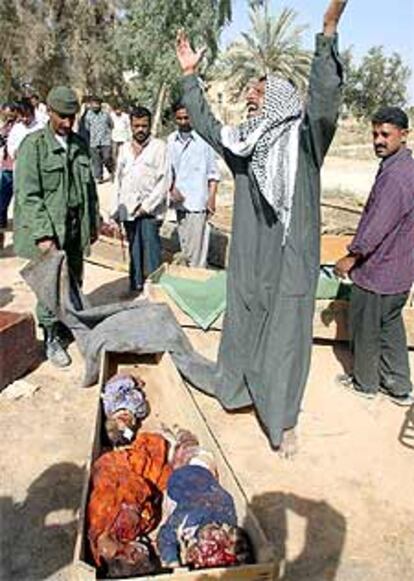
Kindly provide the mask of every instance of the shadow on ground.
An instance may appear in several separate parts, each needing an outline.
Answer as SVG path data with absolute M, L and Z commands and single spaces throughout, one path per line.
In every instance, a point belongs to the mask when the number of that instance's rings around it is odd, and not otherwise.
M 285 581 L 332 581 L 336 578 L 336 574 L 345 542 L 346 532 L 346 522 L 345 517 L 326 502 L 306 499 L 293 494 L 269 492 L 252 498 L 251 509 L 256 515 L 268 539 L 275 549 L 275 561 L 281 576 L 276 578 Z M 287 560 L 287 547 L 289 539 L 288 518 L 289 512 L 304 520 L 305 531 L 303 548 L 298 556 L 292 560 Z
M 84 474 L 84 469 L 72 463 L 59 463 L 47 469 L 29 487 L 26 499 L 21 503 L 15 503 L 11 497 L 0 497 L 0 517 L 1 527 L 0 550 L 0 578 L 8 581 L 41 580 L 54 574 L 72 561 L 77 523 L 76 514 L 80 505 Z
M 12 243 L 10 243 L 2 249 L 0 251 L 0 257 L 7 258 L 11 258 L 16 256 L 16 255 L 14 251 L 14 247 Z
M 12 288 L 8 287 L 5 287 L 0 289 L 0 308 L 4 308 L 7 305 L 13 301 L 14 295 Z
M 333 341 L 329 339 L 314 339 L 313 342 L 314 345 L 327 346 L 331 346 L 334 354 L 337 360 L 340 364 L 344 373 L 350 374 L 352 370 L 352 355 L 350 350 L 348 341 Z
M 96 306 L 114 303 L 123 300 L 132 300 L 126 296 L 129 288 L 129 277 L 125 277 L 121 278 L 105 284 L 97 288 L 92 292 L 87 295 L 87 298 L 90 302 L 92 306 Z

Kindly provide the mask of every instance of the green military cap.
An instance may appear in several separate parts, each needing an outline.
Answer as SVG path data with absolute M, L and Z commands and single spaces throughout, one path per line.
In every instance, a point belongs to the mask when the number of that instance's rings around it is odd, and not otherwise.
M 47 105 L 55 112 L 62 115 L 71 115 L 76 114 L 79 110 L 79 103 L 75 91 L 68 87 L 62 86 L 58 86 L 51 89 L 47 97 Z

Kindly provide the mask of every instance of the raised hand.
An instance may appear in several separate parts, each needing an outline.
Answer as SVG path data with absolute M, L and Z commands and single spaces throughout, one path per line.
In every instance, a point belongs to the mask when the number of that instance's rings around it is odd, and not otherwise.
M 200 62 L 206 50 L 206 47 L 202 47 L 194 51 L 191 46 L 185 31 L 179 30 L 177 34 L 176 43 L 176 54 L 182 71 L 184 75 L 194 74 L 196 72 Z
M 345 8 L 348 0 L 331 0 L 331 1 L 324 15 L 324 22 L 323 31 L 325 36 L 333 36 L 336 32 L 338 23 Z

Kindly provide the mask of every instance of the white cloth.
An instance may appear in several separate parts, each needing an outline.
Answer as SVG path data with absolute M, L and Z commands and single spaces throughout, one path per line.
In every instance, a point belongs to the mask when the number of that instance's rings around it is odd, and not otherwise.
M 32 123 L 28 126 L 21 122 L 15 123 L 9 135 L 7 145 L 8 152 L 11 158 L 16 159 L 19 147 L 22 142 L 27 135 L 32 133 L 42 128 L 42 125 L 40 124 L 34 119 Z
M 272 207 L 284 228 L 284 243 L 289 229 L 295 187 L 298 157 L 299 137 L 299 127 L 301 122 L 302 106 L 299 95 L 291 83 L 283 79 L 268 76 L 266 80 L 265 100 L 262 114 L 237 127 L 223 126 L 222 131 L 222 141 L 224 146 L 235 154 L 244 157 L 252 156 L 252 167 L 260 192 Z
M 122 221 L 134 219 L 134 212 L 139 206 L 147 213 L 155 216 L 160 219 L 164 219 L 167 203 L 167 196 L 171 181 L 170 163 L 166 143 L 159 139 L 150 137 L 149 142 L 138 156 L 135 155 L 132 142 L 126 142 L 120 148 L 115 175 L 115 181 L 114 196 L 112 201 L 111 216 L 116 217 Z
M 35 110 L 35 118 L 40 127 L 45 127 L 49 121 L 49 117 L 46 106 L 44 103 L 39 103 L 39 104 Z
M 55 138 L 63 148 L 67 151 L 68 147 L 68 140 L 67 136 L 63 136 L 58 134 L 54 132 L 54 136 Z
M 123 112 L 118 116 L 115 112 L 111 112 L 111 118 L 113 122 L 112 135 L 112 141 L 118 143 L 124 143 L 131 140 L 132 136 L 129 116 Z

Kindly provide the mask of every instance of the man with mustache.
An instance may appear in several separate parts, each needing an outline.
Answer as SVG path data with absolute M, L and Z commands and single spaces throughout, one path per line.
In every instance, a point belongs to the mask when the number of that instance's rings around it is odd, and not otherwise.
M 411 151 L 406 147 L 410 121 L 404 111 L 396 107 L 381 107 L 372 118 L 372 130 L 374 150 L 381 163 L 373 186 L 348 254 L 337 262 L 335 269 L 337 275 L 342 278 L 349 275 L 353 282 L 350 307 L 350 331 L 353 356 L 353 376 L 343 376 L 338 379 L 354 393 L 367 398 L 374 398 L 378 391 L 382 392 L 398 405 L 412 405 L 413 401 L 406 337 L 401 312 L 407 301 L 414 278 L 414 162 Z
M 146 107 L 136 107 L 130 114 L 132 141 L 122 144 L 119 152 L 115 177 L 115 184 L 111 215 L 112 219 L 123 223 L 129 244 L 130 264 L 129 270 L 130 280 L 130 292 L 139 294 L 143 289 L 146 276 L 158 268 L 161 263 L 161 243 L 159 229 L 166 210 L 166 202 L 170 181 L 170 173 L 166 142 L 151 136 L 151 113 Z
M 322 34 L 317 35 L 315 53 L 310 76 L 307 101 L 305 107 L 296 89 L 287 79 L 271 76 L 257 80 L 248 90 L 247 103 L 250 113 L 249 120 L 237 127 L 224 126 L 210 113 L 196 74 L 204 50 L 194 51 L 184 33 L 179 34 L 177 40 L 177 55 L 183 74 L 183 100 L 195 130 L 224 157 L 234 176 L 235 188 L 233 222 L 227 281 L 227 305 L 216 371 L 217 376 L 211 387 L 199 387 L 217 397 L 225 409 L 232 410 L 253 404 L 273 449 L 279 449 L 284 456 L 291 456 L 296 450 L 295 428 L 309 370 L 312 340 L 312 326 L 319 267 L 320 215 L 320 169 L 334 134 L 339 110 L 342 81 L 342 68 L 338 55 L 336 29 L 347 0 L 331 0 L 324 17 Z
M 66 251 L 69 270 L 77 283 L 81 286 L 83 271 L 83 257 L 97 237 L 99 216 L 98 203 L 88 150 L 83 140 L 72 131 L 79 105 L 76 94 L 72 88 L 61 86 L 51 89 L 47 97 L 49 122 L 46 126 L 25 137 L 19 148 L 15 169 L 14 247 L 17 255 L 27 258 L 35 258 L 43 253 L 58 250 Z M 65 367 L 71 363 L 70 355 L 66 352 L 61 326 L 54 315 L 43 304 L 38 303 L 36 311 L 38 321 L 44 332 L 45 354 L 52 364 L 58 367 Z

